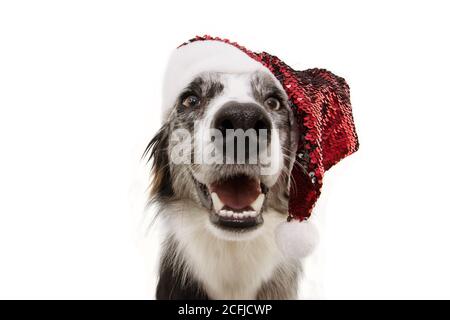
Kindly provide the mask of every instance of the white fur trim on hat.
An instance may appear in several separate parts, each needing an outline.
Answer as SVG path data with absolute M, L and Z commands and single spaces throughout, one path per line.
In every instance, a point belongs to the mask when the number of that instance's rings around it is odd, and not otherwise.
M 205 40 L 203 41 L 195 41 L 182 46 L 176 49 L 172 54 L 168 63 L 163 84 L 163 111 L 162 109 L 163 120 L 166 120 L 170 111 L 174 105 L 178 96 L 185 87 L 197 76 L 203 72 L 246 73 L 257 71 L 263 71 L 273 75 L 266 67 L 246 54 L 246 53 L 230 44 L 219 41 L 211 40 Z
M 275 230 L 276 241 L 278 246 L 285 256 L 295 259 L 303 258 L 311 254 L 318 243 L 319 239 L 318 231 L 314 224 L 310 221 L 300 221 L 293 219 L 293 220 L 280 223 Z

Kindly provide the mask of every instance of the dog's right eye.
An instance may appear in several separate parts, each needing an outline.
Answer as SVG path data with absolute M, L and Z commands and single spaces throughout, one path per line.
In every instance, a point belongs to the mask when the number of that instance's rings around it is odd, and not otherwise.
M 200 101 L 200 100 L 197 96 L 193 95 L 190 95 L 184 99 L 182 104 L 186 107 L 195 107 L 199 105 Z

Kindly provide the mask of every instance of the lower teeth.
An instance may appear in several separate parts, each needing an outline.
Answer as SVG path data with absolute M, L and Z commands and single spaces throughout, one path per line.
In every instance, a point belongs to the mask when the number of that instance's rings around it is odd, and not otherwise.
M 255 211 L 251 211 L 235 212 L 227 210 L 220 210 L 218 213 L 219 216 L 226 217 L 240 218 L 255 217 L 257 216 L 257 212 Z
M 220 199 L 217 194 L 217 193 L 213 192 L 210 194 L 213 205 L 214 210 L 216 211 L 218 215 L 225 217 L 243 218 L 248 217 L 256 217 L 257 213 L 261 211 L 265 196 L 264 194 L 260 194 L 254 201 L 250 206 L 253 210 L 238 212 L 236 212 L 224 209 L 225 205 Z

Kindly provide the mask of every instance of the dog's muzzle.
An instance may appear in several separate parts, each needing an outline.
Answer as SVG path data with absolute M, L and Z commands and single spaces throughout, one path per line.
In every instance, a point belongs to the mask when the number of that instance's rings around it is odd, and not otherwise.
M 230 101 L 222 106 L 215 116 L 213 121 L 212 128 L 218 130 L 224 139 L 216 142 L 216 148 L 229 157 L 233 157 L 234 164 L 238 160 L 237 155 L 240 149 L 244 152 L 245 160 L 248 161 L 250 157 L 258 155 L 264 149 L 268 146 L 270 140 L 272 125 L 268 115 L 264 109 L 254 103 L 241 103 Z M 236 132 L 245 135 L 245 140 L 240 141 L 236 136 Z M 234 150 L 226 150 L 231 147 Z M 252 151 L 252 146 L 256 149 Z
M 230 101 L 222 106 L 213 119 L 211 127 L 222 134 L 223 139 L 214 141 L 214 147 L 219 152 L 223 152 L 224 158 L 223 163 L 214 166 L 214 171 L 211 171 L 213 182 L 206 185 L 198 183 L 199 194 L 203 204 L 211 209 L 210 221 L 221 228 L 232 229 L 249 230 L 263 223 L 262 213 L 268 188 L 261 182 L 258 161 L 258 156 L 270 143 L 270 135 L 272 128 L 272 123 L 266 111 L 260 106 L 254 103 L 241 103 Z M 244 135 L 239 137 L 239 132 Z

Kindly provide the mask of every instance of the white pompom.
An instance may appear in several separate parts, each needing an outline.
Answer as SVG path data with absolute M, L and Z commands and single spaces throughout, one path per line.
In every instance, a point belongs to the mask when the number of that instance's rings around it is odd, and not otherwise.
M 304 221 L 292 220 L 289 222 L 285 221 L 276 227 L 275 234 L 277 244 L 281 251 L 288 257 L 296 259 L 303 258 L 312 253 L 319 240 L 319 236 L 317 228 L 309 221 Z

